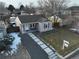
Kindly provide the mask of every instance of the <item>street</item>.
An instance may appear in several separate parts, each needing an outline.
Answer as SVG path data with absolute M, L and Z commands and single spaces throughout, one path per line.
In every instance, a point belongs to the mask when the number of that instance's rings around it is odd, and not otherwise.
M 42 48 L 35 43 L 37 42 L 34 42 L 32 38 L 30 38 L 27 34 L 23 34 L 22 37 L 22 43 L 25 48 L 26 46 L 26 48 L 29 53 L 31 57 L 31 59 L 48 59 L 48 57 L 46 53 L 41 49 Z
M 79 54 L 75 56 L 70 59 L 79 59 Z
M 68 58 L 66 59 L 79 59 L 79 51 L 78 51 L 72 55 Z

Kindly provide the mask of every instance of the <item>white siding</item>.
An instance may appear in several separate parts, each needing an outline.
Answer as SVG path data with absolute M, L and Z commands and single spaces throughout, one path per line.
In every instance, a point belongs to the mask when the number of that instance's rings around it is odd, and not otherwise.
M 16 17 L 15 23 L 16 21 L 16 26 L 19 26 L 19 28 L 21 24 L 22 24 L 18 17 Z
M 43 22 L 39 23 L 39 31 L 42 32 L 48 31 L 53 29 L 52 26 L 52 22 Z M 45 25 L 46 23 L 47 27 L 45 29 Z
M 29 24 L 27 23 L 23 23 L 21 26 L 21 31 L 22 33 L 26 33 L 27 30 L 29 30 Z
M 25 29 L 24 27 L 25 30 L 29 30 L 29 24 L 25 23 L 24 25 Z
M 20 29 L 21 33 L 25 33 L 24 30 L 23 24 L 22 23 Z

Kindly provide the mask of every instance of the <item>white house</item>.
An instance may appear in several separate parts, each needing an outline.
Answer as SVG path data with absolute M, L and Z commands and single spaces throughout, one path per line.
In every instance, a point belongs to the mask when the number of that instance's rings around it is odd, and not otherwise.
M 52 26 L 52 22 L 48 21 L 49 20 L 39 15 L 22 15 L 15 17 L 11 17 L 10 19 L 10 23 L 14 23 L 15 25 L 13 26 L 19 26 L 20 27 L 20 31 L 23 33 L 25 33 L 27 31 L 36 31 L 43 32 L 48 31 L 53 29 Z

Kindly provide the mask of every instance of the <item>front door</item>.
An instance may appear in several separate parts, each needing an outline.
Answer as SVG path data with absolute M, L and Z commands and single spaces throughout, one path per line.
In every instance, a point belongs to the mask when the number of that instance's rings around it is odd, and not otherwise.
M 29 25 L 27 24 L 25 24 L 25 30 L 28 31 L 29 29 Z
M 33 23 L 35 24 L 30 24 L 30 30 L 38 30 L 38 23 Z

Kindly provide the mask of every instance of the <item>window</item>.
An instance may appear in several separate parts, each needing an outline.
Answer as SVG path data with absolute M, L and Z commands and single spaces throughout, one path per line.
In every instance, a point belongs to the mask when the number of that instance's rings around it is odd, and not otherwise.
M 31 29 L 32 28 L 32 24 L 30 24 Z
M 35 24 L 33 24 L 33 27 L 35 27 Z
M 44 29 L 45 29 L 49 26 L 47 24 L 44 24 Z
M 30 27 L 33 28 L 35 27 L 35 24 L 30 24 Z

